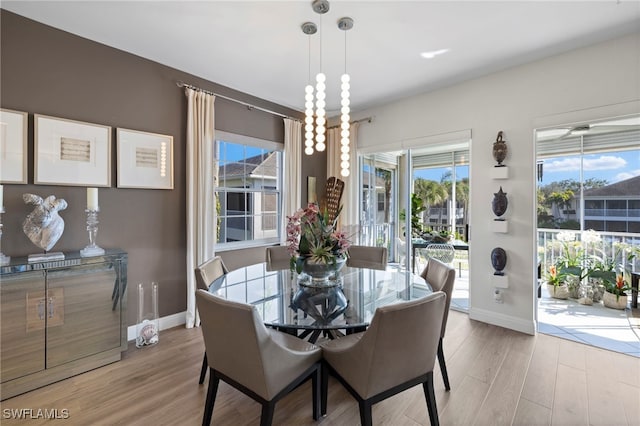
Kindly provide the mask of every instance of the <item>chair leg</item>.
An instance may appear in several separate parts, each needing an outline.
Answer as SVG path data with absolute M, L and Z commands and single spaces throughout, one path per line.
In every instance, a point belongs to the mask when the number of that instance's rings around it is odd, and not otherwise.
M 326 417 L 327 409 L 328 385 L 328 378 L 329 374 L 327 366 L 323 364 L 321 368 L 321 415 Z
M 215 376 L 212 368 L 209 373 L 210 374 L 208 390 L 207 392 L 205 408 L 204 412 L 202 426 L 209 426 L 211 423 L 212 415 L 219 383 L 219 378 Z
M 261 417 L 260 426 L 271 426 L 272 424 L 275 408 L 275 401 L 265 401 L 262 405 L 262 410 Z
M 444 355 L 443 351 L 442 338 L 440 338 L 437 351 L 437 355 L 442 375 L 446 391 L 450 391 L 450 386 L 446 364 Z
M 313 419 L 316 421 L 320 419 L 321 393 L 321 368 L 319 363 L 317 369 L 313 372 L 312 379 L 312 397 L 313 415 Z
M 433 373 L 432 371 L 427 374 L 427 380 L 423 384 L 423 388 L 429 414 L 431 426 L 439 426 L 439 421 L 436 402 L 435 398 L 435 394 L 433 384 Z
M 203 359 L 199 381 L 199 384 L 203 384 L 206 374 L 208 368 L 207 359 L 206 351 L 205 353 Z
M 372 403 L 366 400 L 360 400 L 359 403 L 360 414 L 361 422 L 361 426 L 372 426 Z

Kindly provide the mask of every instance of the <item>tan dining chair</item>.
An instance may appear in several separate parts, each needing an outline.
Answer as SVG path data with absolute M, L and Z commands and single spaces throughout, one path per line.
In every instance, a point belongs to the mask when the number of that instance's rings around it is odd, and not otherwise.
M 275 403 L 310 378 L 312 379 L 313 419 L 318 420 L 320 416 L 321 349 L 312 344 L 282 332 L 267 328 L 260 317 L 255 306 L 223 299 L 203 290 L 197 290 L 196 299 L 202 322 L 202 329 L 206 350 L 210 377 L 203 418 L 203 425 L 210 425 L 219 382 L 223 381 L 250 397 L 262 405 L 261 426 L 271 425 L 274 413 Z
M 442 324 L 440 337 L 438 345 L 438 359 L 446 391 L 450 391 L 450 387 L 442 343 L 444 338 L 455 280 L 455 269 L 434 258 L 430 258 L 420 276 L 431 286 L 433 291 L 441 291 L 445 293 L 446 297 L 446 302 Z
M 248 266 L 263 263 L 265 260 L 265 250 L 264 246 L 258 246 L 252 247 L 217 252 L 217 255 L 221 257 L 228 271 L 233 271 Z
M 223 261 L 218 255 L 198 266 L 195 270 L 195 276 L 197 289 L 208 291 L 211 286 L 216 286 L 224 278 L 228 271 Z M 205 351 L 199 380 L 199 384 L 203 384 L 207 370 L 207 356 Z
M 370 269 L 385 270 L 387 266 L 388 256 L 386 247 L 378 247 L 355 245 L 351 245 L 348 250 L 347 266 L 357 268 L 365 268 Z
M 328 374 L 334 375 L 358 402 L 362 426 L 372 426 L 372 405 L 421 383 L 422 385 L 432 426 L 439 424 L 433 384 L 433 373 L 445 302 L 445 293 L 435 292 L 423 298 L 377 308 L 368 330 L 326 342 L 322 344 L 323 358 L 321 412 L 326 413 L 327 408 Z
M 272 246 L 266 248 L 266 270 L 269 271 L 285 270 L 290 268 L 290 262 L 291 256 L 288 251 L 286 246 Z

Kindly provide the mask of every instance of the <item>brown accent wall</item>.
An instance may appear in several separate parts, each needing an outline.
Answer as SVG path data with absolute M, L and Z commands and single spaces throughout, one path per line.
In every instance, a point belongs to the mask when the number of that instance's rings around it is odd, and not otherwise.
M 112 187 L 99 189 L 100 217 L 98 244 L 104 248 L 119 247 L 129 252 L 129 324 L 135 324 L 135 294 L 133 290 L 139 282 L 158 281 L 160 286 L 160 315 L 165 316 L 184 311 L 186 307 L 186 271 L 185 147 L 186 127 L 186 98 L 176 82 L 181 81 L 288 115 L 302 118 L 302 114 L 151 61 L 44 25 L 4 10 L 0 10 L 0 103 L 1 107 L 29 113 L 29 185 L 4 184 L 4 202 L 7 213 L 3 215 L 2 251 L 9 256 L 22 256 L 39 251 L 22 232 L 22 222 L 31 209 L 22 202 L 22 194 L 27 193 L 64 198 L 70 206 L 60 214 L 65 219 L 65 231 L 53 250 L 58 251 L 79 250 L 87 244 L 85 217 L 86 191 L 85 187 L 33 185 L 33 113 L 112 126 Z M 167 134 L 174 137 L 174 190 L 116 189 L 116 146 L 115 131 L 117 127 Z M 283 141 L 284 129 L 282 118 L 218 98 L 216 102 L 216 127 L 222 130 L 269 140 Z M 303 204 L 306 200 L 306 175 L 317 176 L 320 183 L 326 178 L 326 159 L 315 157 L 313 163 L 303 160 Z

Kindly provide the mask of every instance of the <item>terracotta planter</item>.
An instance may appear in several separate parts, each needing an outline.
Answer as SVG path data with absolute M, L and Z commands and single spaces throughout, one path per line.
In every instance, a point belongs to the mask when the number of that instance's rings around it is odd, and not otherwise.
M 569 291 L 567 286 L 563 284 L 564 285 L 555 286 L 551 284 L 547 284 L 547 289 L 551 297 L 558 299 L 568 299 L 569 295 Z
M 603 298 L 603 302 L 605 306 L 610 308 L 624 310 L 622 309 L 626 309 L 627 301 L 628 298 L 626 294 L 618 297 L 616 294 L 605 291 Z

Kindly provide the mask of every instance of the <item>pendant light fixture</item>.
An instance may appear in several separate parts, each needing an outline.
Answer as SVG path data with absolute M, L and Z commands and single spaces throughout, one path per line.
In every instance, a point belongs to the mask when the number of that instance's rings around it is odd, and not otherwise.
M 314 88 L 311 84 L 311 36 L 317 32 L 317 26 L 312 22 L 304 22 L 301 27 L 304 34 L 308 35 L 309 40 L 308 71 L 308 81 L 305 90 L 305 155 L 312 155 L 314 151 L 313 147 L 314 133 L 314 109 L 313 111 L 314 103 Z
M 309 37 L 309 64 L 308 83 L 305 89 L 305 154 L 310 155 L 314 153 L 314 136 L 315 138 L 315 150 L 320 152 L 326 149 L 326 77 L 322 69 L 322 35 L 320 35 L 319 71 L 315 78 L 315 97 L 314 88 L 311 84 L 311 43 Z M 340 134 L 341 138 L 340 158 L 341 176 L 349 176 L 350 154 L 350 78 L 347 72 L 347 47 L 346 32 L 352 28 L 354 21 L 349 16 L 338 19 L 338 29 L 345 31 L 344 46 L 344 73 L 341 77 L 341 130 Z M 322 15 L 327 13 L 330 9 L 329 0 L 313 0 L 312 9 L 320 15 L 320 32 L 322 25 Z M 310 36 L 319 30 L 313 22 L 305 22 L 302 26 L 303 33 Z
M 348 17 L 344 17 L 338 20 L 338 28 L 344 31 L 344 72 L 341 78 L 341 175 L 345 177 L 349 176 L 350 158 L 350 77 L 347 73 L 347 44 L 346 37 L 347 31 L 353 27 L 353 20 Z

